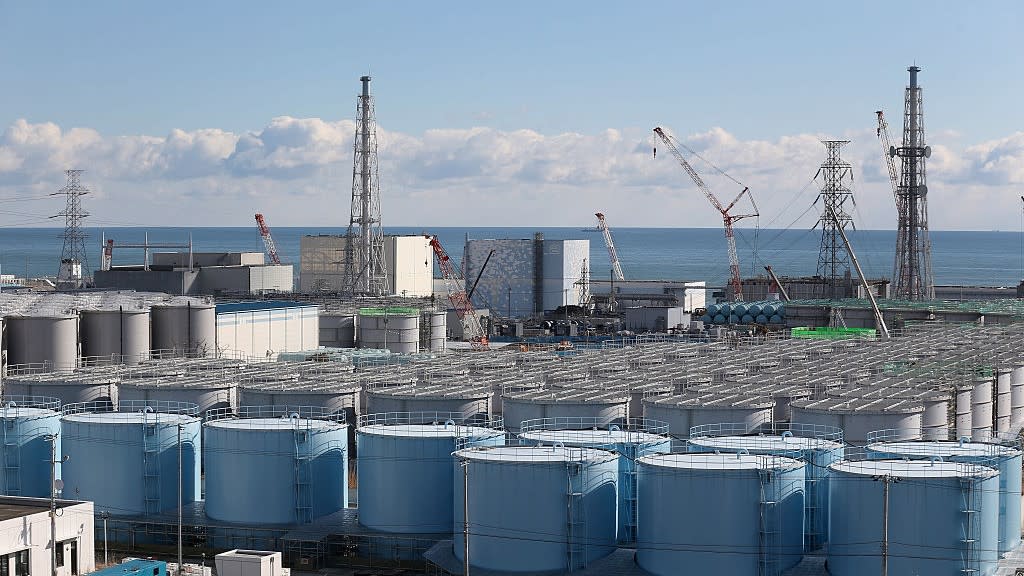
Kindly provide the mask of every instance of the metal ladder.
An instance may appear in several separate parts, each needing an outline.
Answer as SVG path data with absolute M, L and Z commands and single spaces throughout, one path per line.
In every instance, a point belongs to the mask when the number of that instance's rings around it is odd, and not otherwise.
M 820 488 L 819 484 L 822 479 L 816 470 L 807 478 L 806 482 L 805 505 L 805 527 L 806 525 L 804 544 L 806 551 L 811 551 L 817 549 L 823 545 L 824 528 L 821 524 L 821 511 L 818 505 L 819 492 Z
M 627 542 L 635 542 L 637 537 L 637 475 L 635 466 L 635 462 L 631 462 L 628 468 L 624 471 L 622 480 L 624 484 L 623 490 L 626 503 L 625 509 L 627 516 L 625 523 L 625 533 L 620 540 Z
M 963 567 L 960 572 L 966 575 L 980 574 L 980 560 L 978 556 L 977 543 L 980 518 L 979 519 L 980 497 L 975 485 L 978 480 L 971 478 L 960 478 L 962 502 L 961 511 L 963 515 L 962 525 L 961 552 Z
M 143 447 L 143 461 L 145 509 L 147 514 L 156 514 L 161 511 L 160 496 L 161 489 L 160 482 L 160 452 L 159 439 L 157 434 L 158 428 L 158 416 L 154 414 L 152 420 L 149 419 L 149 413 L 144 412 L 142 425 Z
M 18 441 L 18 437 L 14 430 L 16 426 L 16 419 L 3 416 L 4 478 L 3 495 L 15 496 L 20 495 L 20 447 Z
M 566 532 L 567 542 L 567 567 L 569 572 L 586 567 L 586 545 L 584 495 L 582 491 L 585 485 L 584 468 L 580 462 L 568 462 L 567 467 L 567 528 Z
M 311 431 L 307 428 L 303 428 L 297 423 L 293 433 L 295 448 L 295 516 L 297 523 L 304 524 L 312 522 L 312 491 L 311 456 L 310 452 L 311 444 L 309 436 Z
M 775 576 L 779 575 L 778 560 L 779 536 L 777 506 L 775 490 L 772 486 L 772 471 L 762 469 L 758 471 L 760 479 L 759 524 L 759 539 L 758 572 L 759 576 Z

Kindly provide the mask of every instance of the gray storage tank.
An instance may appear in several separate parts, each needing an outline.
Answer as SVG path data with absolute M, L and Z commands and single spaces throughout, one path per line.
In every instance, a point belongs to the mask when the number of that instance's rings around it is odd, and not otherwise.
M 214 305 L 189 301 L 183 304 L 174 303 L 154 305 L 151 309 L 151 344 L 154 354 L 161 355 L 199 357 L 211 357 L 217 355 L 216 328 L 216 310 Z
M 725 422 L 742 422 L 746 427 L 746 432 L 753 432 L 761 426 L 772 422 L 774 400 L 762 394 L 754 393 L 709 393 L 690 391 L 678 395 L 655 396 L 644 399 L 644 417 L 667 422 L 674 437 L 686 438 L 691 428 L 695 426 Z
M 403 313 L 384 313 L 384 309 L 376 308 L 365 308 L 360 310 L 358 320 L 358 347 L 363 348 L 386 349 L 393 353 L 404 354 L 412 354 L 419 351 L 419 315 Z
M 518 433 L 520 422 L 545 418 L 567 417 L 574 418 L 578 417 L 591 418 L 605 425 L 625 420 L 629 413 L 629 393 L 623 390 L 576 390 L 565 388 L 537 388 L 513 392 L 504 393 L 502 397 L 502 412 L 507 430 Z
M 63 406 L 62 429 L 62 450 L 71 457 L 63 465 L 64 494 L 95 502 L 95 509 L 117 516 L 151 515 L 178 508 L 178 477 L 179 427 L 182 453 L 181 483 L 183 503 L 187 505 L 200 499 L 201 428 L 197 406 L 185 403 L 121 401 L 116 411 L 111 404 L 102 402 L 72 404 Z
M 273 407 L 239 407 L 236 415 L 228 410 L 208 411 L 203 427 L 205 436 L 206 512 L 209 518 L 223 522 L 265 524 L 306 524 L 319 517 L 347 508 L 347 425 L 343 422 L 344 415 L 331 414 L 317 408 L 277 406 Z
M 119 381 L 118 372 L 111 367 L 103 367 L 67 373 L 16 374 L 7 377 L 3 384 L 5 394 L 9 395 L 54 397 L 60 400 L 62 405 L 85 402 L 110 402 L 116 404 L 119 398 Z
M 11 367 L 21 366 L 38 370 L 69 372 L 76 368 L 79 354 L 78 339 L 78 316 L 69 314 L 58 314 L 46 316 L 5 316 L 7 335 L 7 364 Z
M 41 498 L 50 496 L 51 467 L 50 462 L 54 448 L 59 459 L 61 454 L 60 421 L 60 404 L 59 399 L 35 396 L 4 396 L 0 410 L 0 426 L 3 436 L 2 455 L 3 471 L 0 491 L 3 495 Z M 57 468 L 57 478 L 60 478 L 60 464 Z M 52 446 L 51 440 L 57 444 Z
M 505 444 L 504 432 L 500 430 L 501 421 L 465 420 L 461 413 L 426 412 L 372 414 L 360 417 L 356 433 L 359 482 L 359 524 L 375 530 L 397 533 L 446 534 L 451 532 L 453 520 L 454 493 L 453 452 L 464 447 Z
M 391 412 L 440 412 L 462 414 L 464 418 L 470 418 L 477 415 L 487 417 L 491 412 L 490 400 L 492 391 L 489 387 L 466 381 L 453 380 L 440 384 L 421 384 L 406 386 L 366 389 L 366 412 L 370 414 L 379 414 Z
M 122 307 L 114 310 L 84 310 L 80 312 L 81 324 L 82 354 L 88 363 L 103 364 L 109 363 L 134 365 L 149 358 L 151 346 L 150 312 L 145 309 L 126 309 Z
M 473 568 L 517 573 L 537 574 L 578 570 L 615 550 L 617 501 L 618 455 L 606 450 L 557 446 L 496 446 L 463 449 L 454 454 L 460 465 L 454 480 L 454 553 L 460 561 L 464 561 L 464 543 L 461 526 L 464 515 L 463 499 L 468 484 L 469 563 Z

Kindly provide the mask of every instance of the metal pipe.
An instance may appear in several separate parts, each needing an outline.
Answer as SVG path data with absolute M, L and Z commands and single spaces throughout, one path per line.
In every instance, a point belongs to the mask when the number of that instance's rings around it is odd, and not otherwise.
M 462 461 L 463 475 L 463 525 L 464 547 L 463 551 L 464 555 L 463 570 L 463 576 L 470 576 L 469 543 L 469 500 L 468 495 L 469 487 L 468 460 Z
M 177 427 L 178 461 L 178 520 L 177 543 L 178 576 L 181 576 L 183 567 L 182 533 L 183 484 L 183 470 L 182 441 L 181 437 L 183 424 L 179 423 Z
M 836 223 L 839 232 L 841 236 L 862 284 L 869 298 L 875 317 L 877 327 L 881 331 L 883 339 L 889 340 L 890 336 L 889 332 L 870 286 L 867 281 L 860 266 L 857 258 L 837 216 L 831 208 L 827 208 L 828 212 Z

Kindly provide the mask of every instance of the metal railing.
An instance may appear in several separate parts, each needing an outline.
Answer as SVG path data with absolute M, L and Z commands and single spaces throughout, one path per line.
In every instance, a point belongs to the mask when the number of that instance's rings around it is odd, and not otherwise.
M 220 408 L 207 410 L 204 416 L 204 422 L 211 422 L 225 419 L 246 420 L 279 418 L 284 419 L 293 419 L 306 421 L 313 420 L 321 420 L 343 424 L 346 424 L 346 416 L 344 411 L 333 412 L 328 409 L 318 406 L 302 406 L 267 405 L 263 406 L 240 406 L 236 408 Z

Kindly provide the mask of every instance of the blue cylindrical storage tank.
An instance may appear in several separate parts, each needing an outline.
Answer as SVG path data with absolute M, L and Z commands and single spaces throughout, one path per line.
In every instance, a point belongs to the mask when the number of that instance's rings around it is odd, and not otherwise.
M 741 316 L 748 313 L 747 306 L 743 303 L 734 303 L 731 308 L 731 313 L 738 316 Z
M 714 315 L 719 313 L 719 306 L 716 304 L 711 304 L 707 306 L 706 307 L 706 314 L 714 316 Z
M 1 410 L 3 442 L 2 450 L 4 470 L 0 478 L 0 494 L 11 496 L 40 497 L 50 497 L 51 470 L 50 461 L 53 455 L 50 437 L 55 437 L 56 455 L 59 460 L 61 453 L 60 401 L 56 398 L 35 396 L 7 396 L 2 398 L 2 412 Z M 57 469 L 57 478 L 62 477 L 59 463 Z
M 504 432 L 486 425 L 456 424 L 463 417 L 459 413 L 402 413 L 372 414 L 361 417 L 356 433 L 357 453 L 359 523 L 369 528 L 393 533 L 451 533 L 453 520 L 454 470 L 452 453 L 463 447 L 504 444 Z
M 761 305 L 761 313 L 769 317 L 777 312 L 778 308 L 777 304 L 769 302 Z
M 64 496 L 71 498 L 94 501 L 97 512 L 105 511 L 115 516 L 151 515 L 178 508 L 179 425 L 181 429 L 180 438 L 182 503 L 186 505 L 201 499 L 201 425 L 197 405 L 177 402 L 120 402 L 116 412 L 108 402 L 69 404 L 62 408 L 62 450 L 69 458 L 63 465 Z
M 468 448 L 454 453 L 460 464 L 454 482 L 455 494 L 453 551 L 460 562 L 464 560 L 464 542 L 462 533 L 464 486 L 468 481 L 469 509 L 469 557 L 471 566 L 485 570 L 532 574 L 578 570 L 614 551 L 616 542 L 616 500 L 618 472 L 618 455 L 607 450 L 558 446 L 505 446 Z
M 867 456 L 872 459 L 929 459 L 936 456 L 949 461 L 984 465 L 999 470 L 999 553 L 1003 554 L 1017 547 L 1021 540 L 1022 454 L 1020 450 L 1006 446 L 984 443 L 972 443 L 965 438 L 962 442 L 942 441 L 930 441 L 880 442 L 869 444 L 866 448 Z
M 617 541 L 624 543 L 636 542 L 636 458 L 647 454 L 671 452 L 671 438 L 668 434 L 668 424 L 660 421 L 637 418 L 619 425 L 602 426 L 600 422 L 583 419 L 552 418 L 523 421 L 520 428 L 519 441 L 532 445 L 553 445 L 560 443 L 565 446 L 609 449 L 619 454 L 618 505 L 618 526 Z
M 731 324 L 737 324 L 739 321 L 739 316 L 735 315 L 736 314 L 731 314 L 729 317 L 728 322 Z
M 822 429 L 831 428 L 828 434 L 815 437 L 795 435 L 787 431 L 779 435 L 749 436 L 714 436 L 702 435 L 702 431 L 691 429 L 691 436 L 688 442 L 688 449 L 692 452 L 742 452 L 799 458 L 805 462 L 805 547 L 808 551 L 818 549 L 827 541 L 829 493 L 828 488 L 829 477 L 828 466 L 843 459 L 845 450 L 840 430 L 829 427 L 816 427 Z
M 914 460 L 873 460 L 843 461 L 831 465 L 830 500 L 830 528 L 827 561 L 831 576 L 860 576 L 879 572 L 881 528 L 885 519 L 883 515 L 885 477 L 899 479 L 889 482 L 888 559 L 890 574 L 993 574 L 997 563 L 999 488 L 998 471 L 975 464 L 942 461 L 936 457 L 936 461 Z
M 205 458 L 206 514 L 211 519 L 228 522 L 259 524 L 302 524 L 347 507 L 347 427 L 343 413 L 331 414 L 328 410 L 314 407 L 240 407 L 236 416 L 227 411 L 208 411 L 204 427 L 206 449 Z
M 728 303 L 722 303 L 718 305 L 718 313 L 728 316 L 732 310 L 732 306 Z
M 747 313 L 756 316 L 762 313 L 762 307 L 760 303 L 754 302 L 756 303 L 751 303 L 747 304 Z
M 805 463 L 786 457 L 747 454 L 671 453 L 644 456 L 637 460 L 638 504 L 637 565 L 655 576 L 675 576 L 681 573 L 738 576 L 777 575 L 800 562 L 803 555 Z
M 701 317 L 701 321 L 705 323 L 705 324 L 709 324 L 713 322 L 713 316 L 710 314 L 706 314 Z
M 774 324 L 781 324 L 783 321 L 783 317 L 777 314 L 772 314 L 769 319 L 769 323 Z
M 753 322 L 754 317 L 749 314 L 744 314 L 740 319 L 742 323 L 748 324 L 752 322 Z
M 726 316 L 722 314 L 719 313 L 714 316 L 714 323 L 717 324 L 724 324 L 726 321 Z
M 755 317 L 755 321 L 760 324 L 766 324 L 768 321 L 768 317 L 763 314 L 759 314 Z

